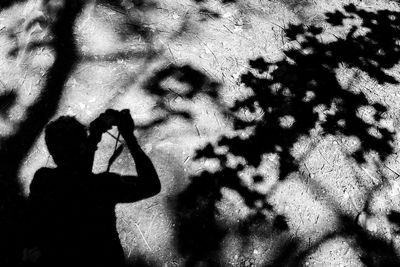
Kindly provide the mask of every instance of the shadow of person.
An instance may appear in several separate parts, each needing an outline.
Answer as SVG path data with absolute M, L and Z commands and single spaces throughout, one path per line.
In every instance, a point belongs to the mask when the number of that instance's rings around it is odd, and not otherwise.
M 116 225 L 115 204 L 132 202 L 153 196 L 160 192 L 161 187 L 159 179 L 152 163 L 139 146 L 133 133 L 134 123 L 128 111 L 122 111 L 108 110 L 91 123 L 88 136 L 85 127 L 74 118 L 65 116 L 53 121 L 46 127 L 45 134 L 46 145 L 56 164 L 57 168 L 41 168 L 35 174 L 30 186 L 29 205 L 28 244 L 24 254 L 25 262 L 31 262 L 35 266 L 124 266 L 124 255 L 117 232 Z M 138 176 L 121 176 L 115 173 L 108 172 L 97 174 L 91 172 L 94 155 L 103 133 L 113 126 L 117 126 L 134 160 Z

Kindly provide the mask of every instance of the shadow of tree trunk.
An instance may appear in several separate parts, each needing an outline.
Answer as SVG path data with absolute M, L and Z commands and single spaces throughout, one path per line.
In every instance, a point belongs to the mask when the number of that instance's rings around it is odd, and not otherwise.
M 1 146 L 0 151 L 0 224 L 0 266 L 16 266 L 21 258 L 21 254 L 23 243 L 23 216 L 25 200 L 21 193 L 21 187 L 17 175 L 25 157 L 30 150 L 46 124 L 56 112 L 65 84 L 74 68 L 78 56 L 73 33 L 75 21 L 83 6 L 85 1 L 77 0 L 65 0 L 62 4 L 56 18 L 52 21 L 51 30 L 54 39 L 52 47 L 55 59 L 53 64 L 48 72 L 45 85 L 41 92 L 41 94 L 31 106 L 27 108 L 25 119 L 16 126 L 14 134 L 0 139 Z M 49 5 L 51 1 L 45 1 L 44 5 Z

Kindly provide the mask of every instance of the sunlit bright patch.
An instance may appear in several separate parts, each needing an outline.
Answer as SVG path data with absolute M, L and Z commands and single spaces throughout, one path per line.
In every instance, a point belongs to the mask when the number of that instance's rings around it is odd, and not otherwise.
M 346 125 L 346 121 L 343 119 L 341 119 L 337 121 L 337 125 L 342 128 L 344 128 Z
M 377 138 L 380 139 L 383 137 L 380 131 L 375 127 L 371 127 L 369 128 L 368 129 L 368 133 L 372 136 Z
M 285 115 L 287 116 L 284 116 L 280 118 L 279 119 L 279 123 L 282 128 L 291 128 L 295 122 L 295 121 L 294 117 L 290 115 Z
M 308 102 L 312 101 L 315 97 L 315 93 L 312 91 L 307 91 L 305 95 L 302 100 L 304 102 Z M 312 87 L 312 84 L 311 85 Z
M 360 106 L 357 110 L 357 116 L 366 122 L 370 124 L 372 124 L 376 123 L 374 117 L 376 111 L 373 107 L 369 106 Z

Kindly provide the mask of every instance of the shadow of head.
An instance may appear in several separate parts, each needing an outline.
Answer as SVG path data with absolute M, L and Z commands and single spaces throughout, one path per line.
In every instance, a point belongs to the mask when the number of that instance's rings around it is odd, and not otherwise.
M 78 166 L 82 164 L 82 160 L 86 151 L 86 145 L 88 137 L 85 127 L 73 117 L 67 116 L 63 116 L 48 124 L 45 130 L 45 141 L 49 151 L 58 167 L 69 166 Z

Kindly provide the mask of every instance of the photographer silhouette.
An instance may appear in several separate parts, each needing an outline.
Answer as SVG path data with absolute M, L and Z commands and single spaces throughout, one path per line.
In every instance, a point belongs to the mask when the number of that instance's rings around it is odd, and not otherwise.
M 116 228 L 115 204 L 120 203 L 129 203 L 153 196 L 160 192 L 161 186 L 155 169 L 152 163 L 139 146 L 133 133 L 134 129 L 134 123 L 128 110 L 121 111 L 107 110 L 90 124 L 88 136 L 84 126 L 73 117 L 63 116 L 48 124 L 45 131 L 45 139 L 48 149 L 58 168 L 41 168 L 35 174 L 30 186 L 28 243 L 24 253 L 25 262 L 38 266 L 124 266 L 124 255 Z M 103 134 L 116 125 L 134 160 L 138 176 L 121 176 L 115 173 L 108 172 L 97 174 L 92 174 L 92 167 L 95 152 Z

